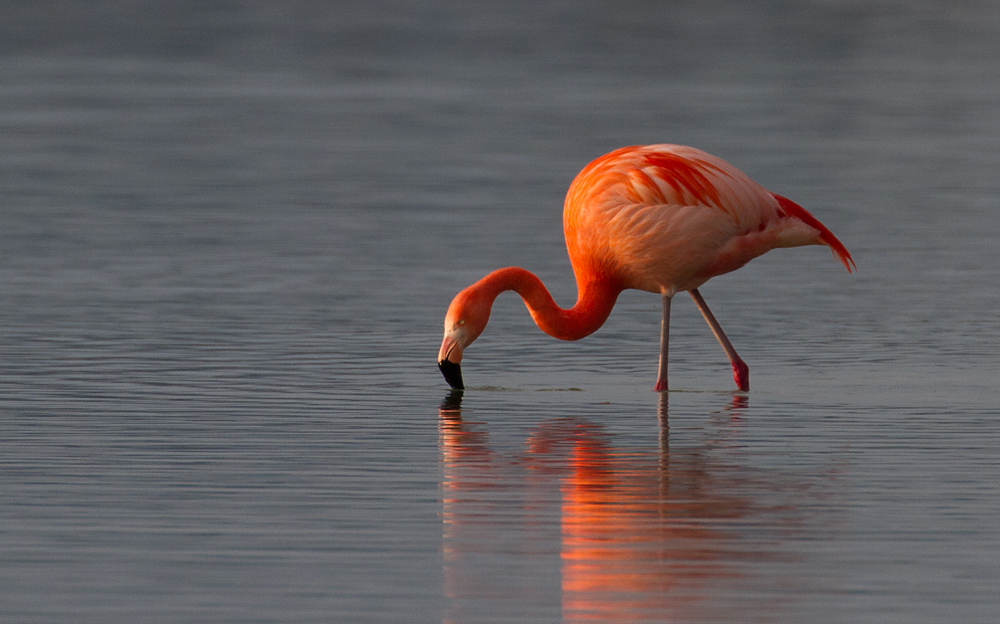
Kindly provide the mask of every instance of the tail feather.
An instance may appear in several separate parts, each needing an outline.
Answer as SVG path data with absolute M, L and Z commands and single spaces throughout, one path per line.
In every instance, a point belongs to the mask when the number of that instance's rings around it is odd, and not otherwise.
M 796 218 L 816 229 L 820 232 L 819 238 L 822 243 L 830 247 L 834 253 L 843 264 L 849 273 L 858 270 L 848 250 L 832 232 L 804 208 L 792 201 L 782 196 L 771 193 L 779 203 L 780 212 L 787 216 Z

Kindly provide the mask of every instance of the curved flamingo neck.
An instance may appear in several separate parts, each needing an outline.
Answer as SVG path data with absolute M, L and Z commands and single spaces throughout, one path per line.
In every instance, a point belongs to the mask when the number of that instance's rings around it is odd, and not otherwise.
M 572 308 L 564 309 L 557 305 L 548 290 L 536 275 L 520 267 L 507 267 L 492 272 L 474 285 L 489 299 L 490 305 L 500 293 L 511 290 L 516 292 L 521 296 L 533 319 L 542 331 L 560 340 L 578 340 L 594 332 L 602 326 L 610 314 L 623 288 L 609 280 L 593 279 L 581 285 L 576 304 Z

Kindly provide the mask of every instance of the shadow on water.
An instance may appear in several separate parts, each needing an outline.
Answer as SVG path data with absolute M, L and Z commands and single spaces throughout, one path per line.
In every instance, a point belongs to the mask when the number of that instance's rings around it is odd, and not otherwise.
M 530 427 L 517 450 L 494 449 L 487 424 L 463 419 L 461 392 L 452 392 L 439 407 L 439 421 L 442 474 L 445 622 L 459 622 L 486 613 L 497 618 L 560 613 L 563 622 L 620 622 L 733 620 L 772 613 L 793 596 L 795 582 L 788 572 L 770 579 L 790 588 L 788 595 L 754 599 L 759 604 L 750 605 L 742 588 L 759 580 L 761 566 L 779 566 L 789 558 L 781 551 L 781 535 L 810 529 L 801 505 L 810 495 L 810 486 L 785 475 L 767 475 L 718 452 L 748 405 L 746 396 L 735 396 L 730 404 L 712 414 L 703 446 L 671 448 L 667 393 L 660 394 L 658 441 L 650 435 L 649 444 L 627 442 L 590 418 L 571 416 L 545 419 Z M 513 603 L 522 605 L 523 612 L 509 612 Z

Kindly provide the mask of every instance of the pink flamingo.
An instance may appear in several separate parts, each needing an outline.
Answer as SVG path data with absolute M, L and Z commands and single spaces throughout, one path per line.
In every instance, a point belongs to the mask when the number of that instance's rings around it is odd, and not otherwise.
M 464 351 L 485 329 L 494 300 L 503 291 L 514 290 L 521 296 L 539 329 L 560 340 L 579 340 L 603 326 L 622 290 L 633 289 L 662 294 L 661 346 L 656 391 L 666 391 L 670 307 L 673 294 L 688 290 L 731 362 L 739 390 L 749 390 L 749 372 L 697 289 L 712 277 L 733 271 L 774 248 L 819 245 L 828 245 L 850 273 L 855 264 L 848 250 L 823 224 L 798 204 L 764 189 L 732 165 L 693 147 L 662 145 L 624 147 L 594 160 L 577 175 L 566 196 L 563 217 L 565 238 L 578 289 L 578 302 L 570 309 L 559 308 L 537 275 L 518 267 L 500 268 L 458 293 L 447 311 L 438 362 L 444 377 L 453 388 L 464 388 L 460 365 Z

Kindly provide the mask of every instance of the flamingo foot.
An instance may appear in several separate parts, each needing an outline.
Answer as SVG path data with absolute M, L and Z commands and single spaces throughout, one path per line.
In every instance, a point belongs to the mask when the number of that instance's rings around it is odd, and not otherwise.
M 740 391 L 749 391 L 749 367 L 741 360 L 735 360 L 732 365 L 733 367 L 734 379 Z
M 668 385 L 666 379 L 658 379 L 654 388 L 654 391 L 659 392 L 664 392 L 668 391 Z

